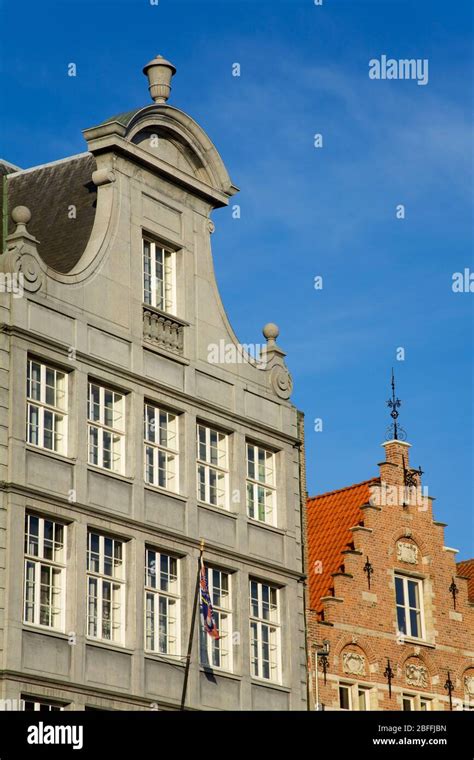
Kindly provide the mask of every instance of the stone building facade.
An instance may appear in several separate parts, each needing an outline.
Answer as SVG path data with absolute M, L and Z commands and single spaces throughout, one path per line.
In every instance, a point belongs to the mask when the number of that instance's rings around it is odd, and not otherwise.
M 218 642 L 205 638 L 196 624 L 186 703 L 188 709 L 305 709 L 307 696 L 302 561 L 299 416 L 290 399 L 292 384 L 273 323 L 264 328 L 265 343 L 260 355 L 239 344 L 226 316 L 215 282 L 210 241 L 214 226 L 209 216 L 237 192 L 214 145 L 191 117 L 167 103 L 174 67 L 160 56 L 145 67 L 153 103 L 85 130 L 86 153 L 23 171 L 3 162 L 4 249 L 0 261 L 3 291 L 0 299 L 0 695 L 4 705 L 26 705 L 27 709 L 175 709 L 180 707 L 201 541 L 220 634 Z
M 433 499 L 424 492 L 420 472 L 409 467 L 409 443 L 397 439 L 384 442 L 385 461 L 380 463 L 380 477 L 307 499 L 309 608 L 308 612 L 308 661 L 312 709 L 339 710 L 429 710 L 474 709 L 474 627 L 473 560 L 456 565 L 456 550 L 444 545 L 444 524 L 433 518 Z

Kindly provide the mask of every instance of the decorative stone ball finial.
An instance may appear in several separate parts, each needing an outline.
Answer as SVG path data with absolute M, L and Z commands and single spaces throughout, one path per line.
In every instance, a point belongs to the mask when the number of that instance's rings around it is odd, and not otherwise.
M 28 207 L 24 206 L 16 206 L 11 213 L 12 220 L 14 221 L 17 226 L 16 232 L 19 233 L 26 232 L 26 226 L 31 219 L 31 213 Z
M 158 55 L 144 67 L 143 72 L 148 78 L 149 84 L 149 91 L 152 98 L 156 103 L 165 103 L 169 97 L 171 89 L 171 78 L 176 72 L 174 65 L 160 55 Z
M 279 329 L 277 325 L 273 323 L 267 323 L 263 328 L 262 332 L 267 341 L 267 347 L 271 347 L 275 345 L 276 339 L 279 335 Z

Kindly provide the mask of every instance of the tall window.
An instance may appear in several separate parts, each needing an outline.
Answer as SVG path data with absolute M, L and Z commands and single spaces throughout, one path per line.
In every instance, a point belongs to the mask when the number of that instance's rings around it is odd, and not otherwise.
M 198 423 L 197 428 L 197 499 L 203 502 L 220 507 L 227 508 L 228 500 L 228 435 Z
M 144 237 L 143 242 L 143 277 L 144 303 L 165 312 L 175 314 L 175 253 Z
M 32 624 L 60 630 L 64 630 L 65 564 L 65 526 L 57 522 L 30 514 L 26 514 L 25 521 L 25 571 L 24 594 L 24 622 Z
M 230 574 L 215 568 L 207 567 L 206 572 L 210 597 L 213 607 L 214 617 L 219 635 L 218 639 L 211 638 L 201 625 L 201 663 L 212 668 L 217 668 L 232 672 L 233 667 L 232 654 L 232 612 L 231 579 Z
M 395 582 L 396 603 L 397 615 L 397 623 L 399 632 L 409 637 L 418 638 L 424 638 L 422 591 L 422 581 L 402 575 L 395 575 Z
M 370 710 L 370 688 L 366 686 L 358 684 L 347 684 L 341 683 L 339 686 L 339 705 L 341 710 L 359 710 L 366 711 Z
M 251 670 L 254 677 L 260 678 L 276 682 L 280 682 L 280 642 L 279 609 L 278 599 L 279 591 L 276 587 L 254 580 L 250 580 L 250 632 L 251 654 Z
M 258 445 L 247 443 L 247 509 L 249 517 L 267 523 L 276 524 L 275 457 L 274 453 Z
M 87 564 L 87 631 L 89 637 L 120 643 L 124 642 L 125 610 L 125 583 L 123 549 L 123 542 L 112 537 L 98 534 L 90 531 L 88 535 Z
M 176 415 L 150 404 L 145 404 L 144 432 L 145 470 L 145 481 L 150 484 L 164 488 L 178 493 L 178 419 Z
M 39 447 L 63 454 L 67 454 L 67 377 L 65 373 L 32 359 L 28 359 L 27 366 L 27 442 Z
M 149 651 L 169 655 L 180 655 L 180 604 L 178 566 L 178 559 L 152 549 L 146 549 L 145 560 L 145 648 Z
M 125 400 L 123 395 L 100 385 L 90 382 L 88 393 L 88 427 L 89 449 L 88 460 L 90 464 L 109 470 L 120 473 L 124 471 L 125 440 L 125 419 L 124 412 Z

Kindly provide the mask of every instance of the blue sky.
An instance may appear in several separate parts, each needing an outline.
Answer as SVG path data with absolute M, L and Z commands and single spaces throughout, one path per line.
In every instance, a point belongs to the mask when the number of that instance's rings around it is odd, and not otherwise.
M 148 0 L 83 0 L 79 2 L 1 3 L 0 24 L 3 30 L 0 79 L 5 107 L 0 132 L 1 156 L 25 168 L 85 150 L 81 131 L 110 115 L 149 103 L 142 66 L 159 52 L 178 66 L 170 102 L 194 116 L 215 143 L 240 191 L 241 219 L 233 219 L 230 209 L 216 211 L 213 248 L 217 279 L 229 317 L 242 343 L 261 342 L 261 328 L 267 321 L 277 321 L 295 384 L 293 400 L 306 414 L 308 486 L 311 495 L 375 476 L 387 425 L 390 370 L 394 366 L 402 405 L 400 420 L 412 444 L 411 463 L 424 469 L 424 482 L 436 498 L 435 517 L 447 523 L 446 544 L 460 549 L 459 559 L 473 556 L 473 293 L 452 293 L 452 273 L 473 267 L 472 47 L 473 13 L 471 0 L 325 0 L 320 8 L 311 0 L 187 2 L 164 0 L 153 6 Z M 393 58 L 429 59 L 429 83 L 421 87 L 414 81 L 375 81 L 368 78 L 368 61 L 384 54 Z M 316 292 L 313 285 L 315 275 L 323 276 L 324 288 Z M 405 204 L 405 220 L 396 219 L 396 205 Z M 69 62 L 77 65 L 77 78 L 66 76 Z M 323 134 L 323 149 L 314 148 L 314 134 Z M 314 432 L 314 418 L 323 418 L 323 432 Z M 234 62 L 241 64 L 241 77 L 231 76 Z M 396 361 L 397 347 L 405 348 L 405 361 Z

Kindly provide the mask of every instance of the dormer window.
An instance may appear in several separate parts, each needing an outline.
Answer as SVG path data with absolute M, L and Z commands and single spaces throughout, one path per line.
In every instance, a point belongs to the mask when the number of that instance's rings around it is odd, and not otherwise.
M 175 265 L 175 252 L 167 249 L 149 238 L 143 237 L 143 300 L 145 304 L 167 313 L 174 314 L 176 310 Z

